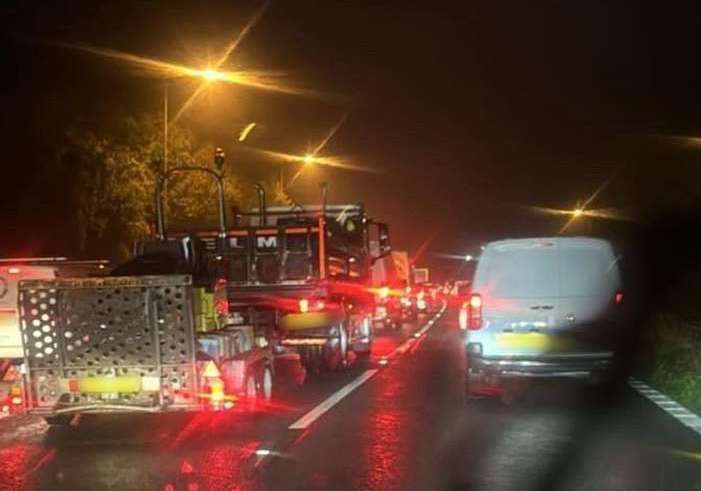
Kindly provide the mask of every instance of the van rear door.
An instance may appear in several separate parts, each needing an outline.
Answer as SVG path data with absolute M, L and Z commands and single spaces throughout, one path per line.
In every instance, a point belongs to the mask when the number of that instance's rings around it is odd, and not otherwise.
M 550 348 L 543 335 L 556 325 L 559 313 L 559 290 L 558 245 L 556 240 L 544 239 L 526 239 L 493 243 L 484 252 L 477 267 L 473 291 L 483 296 L 483 328 L 474 334 L 483 343 L 485 354 L 538 354 Z
M 611 334 L 611 312 L 616 294 L 620 290 L 621 284 L 620 273 L 617 259 L 609 243 L 602 240 L 577 238 L 561 239 L 559 256 L 560 278 L 560 316 L 559 327 L 575 336 L 578 342 L 578 350 L 593 351 L 601 348 L 606 340 Z

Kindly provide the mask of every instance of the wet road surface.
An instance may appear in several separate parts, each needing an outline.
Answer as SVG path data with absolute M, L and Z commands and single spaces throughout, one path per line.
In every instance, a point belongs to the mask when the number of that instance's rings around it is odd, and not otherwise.
M 372 356 L 343 373 L 322 374 L 308 381 L 302 389 L 283 392 L 271 404 L 224 413 L 190 415 L 84 416 L 75 428 L 51 430 L 38 418 L 22 417 L 0 420 L 0 489 L 114 489 L 199 490 L 268 489 L 272 490 L 349 489 L 451 489 L 701 490 L 701 439 L 633 390 L 625 390 L 614 405 L 600 405 L 591 390 L 576 386 L 543 383 L 533 386 L 525 398 L 508 407 L 493 400 L 464 400 L 463 385 L 464 354 L 454 312 L 447 311 L 440 321 L 428 327 L 426 318 L 399 331 L 378 331 Z M 319 405 L 340 394 L 344 395 L 311 422 L 302 418 Z M 346 394 L 343 389 L 363 377 L 364 382 Z

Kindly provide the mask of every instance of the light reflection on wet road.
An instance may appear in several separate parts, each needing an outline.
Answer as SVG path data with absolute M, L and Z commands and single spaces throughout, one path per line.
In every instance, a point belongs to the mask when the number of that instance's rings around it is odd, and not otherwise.
M 508 408 L 494 401 L 465 401 L 462 392 L 463 353 L 453 313 L 448 312 L 443 320 L 380 371 L 304 431 L 287 429 L 292 422 L 388 355 L 414 333 L 417 326 L 405 326 L 402 331 L 379 331 L 371 358 L 345 373 L 322 374 L 300 389 L 283 393 L 270 405 L 224 414 L 95 417 L 85 416 L 77 428 L 48 432 L 43 421 L 26 417 L 0 420 L 0 489 L 155 489 L 160 490 L 307 489 L 607 489 L 701 489 L 701 461 L 693 458 L 701 449 L 698 438 L 636 394 L 627 392 L 615 408 L 600 408 L 578 389 L 547 386 L 534 388 L 532 397 Z

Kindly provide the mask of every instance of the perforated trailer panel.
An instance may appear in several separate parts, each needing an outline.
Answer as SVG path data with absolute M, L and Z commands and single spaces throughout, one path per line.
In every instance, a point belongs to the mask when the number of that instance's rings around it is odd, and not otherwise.
M 159 404 L 175 404 L 179 398 L 176 393 L 197 393 L 197 387 L 191 280 L 190 276 L 174 275 L 168 276 L 121 277 L 73 279 L 33 280 L 20 282 L 19 303 L 21 326 L 30 383 L 30 405 L 34 407 L 52 406 L 66 398 L 66 389 L 61 387 L 61 380 L 91 378 L 132 377 L 159 379 Z M 97 395 L 70 394 L 70 403 L 94 403 Z M 132 404 L 138 397 L 132 393 L 116 397 Z

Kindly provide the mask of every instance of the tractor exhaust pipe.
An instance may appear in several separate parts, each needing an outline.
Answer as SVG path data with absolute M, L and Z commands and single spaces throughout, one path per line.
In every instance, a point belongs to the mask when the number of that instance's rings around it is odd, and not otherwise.
M 323 216 L 326 216 L 327 204 L 328 189 L 328 185 L 325 181 L 320 184 L 320 187 L 322 195 L 322 212 Z
M 256 183 L 255 185 L 258 196 L 259 206 L 259 220 L 261 226 L 267 226 L 267 207 L 265 189 L 260 183 Z

